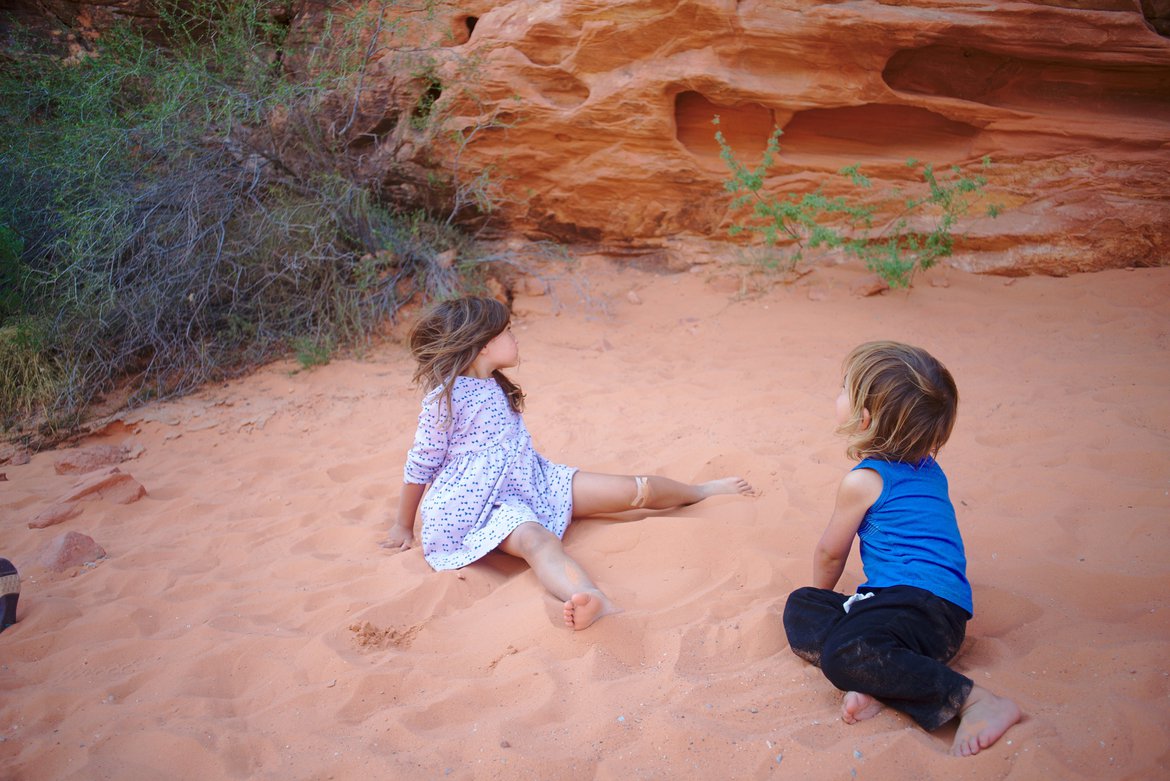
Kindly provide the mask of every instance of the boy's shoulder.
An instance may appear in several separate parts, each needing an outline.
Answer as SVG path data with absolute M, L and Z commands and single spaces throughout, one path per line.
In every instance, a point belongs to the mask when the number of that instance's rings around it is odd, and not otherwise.
M 870 456 L 862 459 L 853 469 L 871 469 L 880 473 L 885 471 L 894 472 L 919 473 L 927 474 L 935 472 L 942 473 L 942 468 L 933 457 L 928 456 L 916 462 L 884 459 Z

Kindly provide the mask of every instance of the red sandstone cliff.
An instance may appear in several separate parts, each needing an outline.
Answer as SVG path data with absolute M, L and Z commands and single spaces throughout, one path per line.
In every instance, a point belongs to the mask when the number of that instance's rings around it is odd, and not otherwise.
M 990 3 L 961 0 L 743 0 L 562 0 L 471 1 L 438 5 L 433 15 L 408 14 L 426 23 L 430 39 L 440 84 L 401 78 L 401 39 L 386 34 L 361 104 L 362 160 L 373 176 L 434 153 L 453 160 L 453 147 L 419 135 L 405 120 L 419 89 L 430 89 L 451 122 L 471 139 L 458 160 L 463 173 L 491 167 L 508 198 L 498 223 L 520 233 L 618 248 L 668 246 L 688 238 L 726 239 L 728 196 L 721 191 L 726 172 L 713 137 L 713 114 L 741 158 L 758 156 L 773 125 L 783 127 L 782 152 L 768 184 L 779 191 L 812 189 L 842 166 L 857 163 L 881 186 L 905 185 L 907 157 L 942 164 L 969 164 L 990 156 L 989 193 L 1007 208 L 999 219 L 977 219 L 966 224 L 954 263 L 970 269 L 1052 273 L 1170 263 L 1170 4 L 1162 0 L 1044 0 Z M 301 23 L 309 25 L 320 7 L 307 6 Z

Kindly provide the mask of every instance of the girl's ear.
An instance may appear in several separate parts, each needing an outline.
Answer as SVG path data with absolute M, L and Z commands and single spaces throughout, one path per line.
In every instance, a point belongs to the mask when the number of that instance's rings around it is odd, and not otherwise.
M 871 413 L 867 408 L 863 408 L 862 413 L 861 423 L 860 430 L 864 431 L 868 429 L 871 422 Z

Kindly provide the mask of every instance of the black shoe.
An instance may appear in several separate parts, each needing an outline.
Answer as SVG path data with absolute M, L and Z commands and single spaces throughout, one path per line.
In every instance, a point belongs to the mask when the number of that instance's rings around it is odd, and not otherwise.
M 15 623 L 16 623 L 16 610 L 20 587 L 20 580 L 16 567 L 8 560 L 0 557 L 0 631 Z

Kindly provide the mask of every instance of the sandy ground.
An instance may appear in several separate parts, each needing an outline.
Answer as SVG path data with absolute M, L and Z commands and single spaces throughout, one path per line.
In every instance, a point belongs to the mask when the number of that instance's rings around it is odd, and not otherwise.
M 418 406 L 404 349 L 393 342 L 310 371 L 287 362 L 183 399 L 135 410 L 79 445 L 126 444 L 138 455 L 119 466 L 149 492 L 130 505 L 95 497 L 77 502 L 80 514 L 46 530 L 26 526 L 86 476 L 54 472 L 63 451 L 38 453 L 27 465 L 0 465 L 0 552 L 22 569 L 19 623 L 0 634 L 0 777 L 5 779 L 714 778 L 865 779 L 1149 779 L 1170 777 L 1170 268 L 1006 281 L 938 270 L 912 292 L 861 298 L 849 292 L 862 275 L 847 268 L 820 269 L 800 282 L 743 299 L 706 273 L 659 274 L 592 264 L 590 306 L 572 295 L 519 297 L 514 308 L 523 362 L 514 374 L 528 394 L 527 425 L 545 456 L 593 471 L 659 473 L 694 481 L 738 473 L 760 488 L 759 498 L 720 497 L 680 510 L 574 523 L 565 545 L 626 610 L 579 633 L 560 627 L 560 608 L 523 564 L 497 553 L 461 572 L 432 573 L 417 550 L 391 556 L 378 547 L 397 497 Z M 787 592 L 810 581 L 810 557 L 848 463 L 832 423 L 841 359 L 852 346 L 875 337 L 924 345 L 953 370 L 962 398 L 955 435 L 941 455 L 966 541 L 977 612 L 955 667 L 1020 704 L 1027 717 L 991 749 L 966 760 L 946 756 L 954 726 L 927 734 L 893 711 L 852 727 L 838 720 L 840 694 L 788 649 L 779 616 Z M 57 575 L 38 565 L 42 549 L 66 530 L 93 536 L 109 557 Z M 855 587 L 862 574 L 854 553 L 841 588 Z

